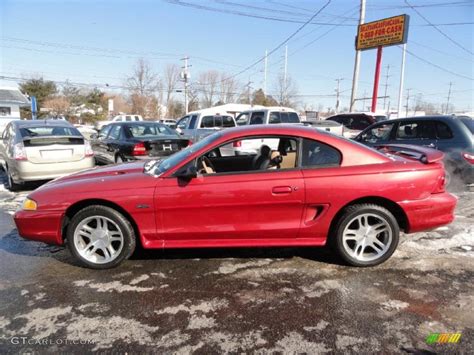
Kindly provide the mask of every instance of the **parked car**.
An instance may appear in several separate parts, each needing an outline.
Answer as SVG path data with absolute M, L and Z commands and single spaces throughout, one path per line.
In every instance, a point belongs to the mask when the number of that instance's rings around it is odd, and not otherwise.
M 371 146 L 379 146 L 389 144 L 405 144 L 425 146 L 432 148 L 438 149 L 446 153 L 445 158 L 446 169 L 449 183 L 457 183 L 458 178 L 463 183 L 470 184 L 474 183 L 474 165 L 473 134 L 474 128 L 473 119 L 466 116 L 462 117 L 450 116 L 422 116 L 418 117 L 413 117 L 389 120 L 372 125 L 357 136 L 355 140 L 361 143 Z
M 111 120 L 97 121 L 95 127 L 97 130 L 101 130 L 102 128 L 103 127 L 111 123 L 116 122 L 130 122 L 143 121 L 143 119 L 141 115 L 131 115 L 133 114 L 128 115 L 122 114 L 123 115 L 118 115 L 112 118 Z
M 362 113 L 345 113 L 328 117 L 326 120 L 333 121 L 340 123 L 344 126 L 344 131 L 343 135 L 347 138 L 353 138 L 362 131 L 366 128 L 375 123 L 387 120 L 387 117 L 383 115 L 379 115 Z
M 220 130 L 228 128 L 235 127 L 236 125 L 234 117 L 226 113 L 217 112 L 213 108 L 208 109 L 191 112 L 177 121 L 177 126 L 176 130 L 179 134 L 193 142 L 196 142 L 213 133 L 217 130 Z
M 20 235 L 26 238 L 59 245 L 66 244 L 77 260 L 85 266 L 100 269 L 114 267 L 129 257 L 138 243 L 147 249 L 215 247 L 322 246 L 330 243 L 347 263 L 357 266 L 372 266 L 382 263 L 392 255 L 398 244 L 400 230 L 411 233 L 434 228 L 452 222 L 457 199 L 444 190 L 443 153 L 426 147 L 410 147 L 411 155 L 387 149 L 387 155 L 358 143 L 303 126 L 279 125 L 257 125 L 219 131 L 163 160 L 132 163 L 94 169 L 56 180 L 31 193 L 14 217 Z M 220 148 L 234 141 L 243 141 L 257 137 L 279 139 L 278 150 L 273 151 L 264 145 L 256 156 L 221 157 Z
M 260 108 L 244 111 L 237 116 L 236 121 L 238 126 L 250 125 L 267 124 L 277 124 L 284 123 L 297 124 L 301 123 L 300 117 L 296 111 L 290 108 L 284 107 L 267 107 L 263 108 Z
M 58 120 L 53 121 L 43 120 L 24 120 L 10 122 L 3 133 L 0 143 L 0 162 L 7 175 L 8 189 L 13 190 L 20 188 L 22 183 L 30 181 L 48 180 L 90 168 L 94 166 L 94 155 L 90 145 L 75 127 L 66 121 Z
M 120 163 L 132 160 L 148 159 L 171 155 L 190 144 L 189 140 L 182 138 L 172 129 L 165 125 L 159 123 L 142 121 L 144 122 L 123 122 L 113 123 L 106 126 L 97 134 L 91 137 L 91 142 L 97 162 L 103 164 Z
M 158 122 L 166 125 L 173 129 L 176 129 L 177 125 L 177 121 L 173 119 L 161 119 L 156 122 Z

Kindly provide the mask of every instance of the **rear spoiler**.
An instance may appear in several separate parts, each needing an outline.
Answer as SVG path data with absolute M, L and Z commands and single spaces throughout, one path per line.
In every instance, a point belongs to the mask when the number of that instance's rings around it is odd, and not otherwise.
M 391 154 L 408 156 L 411 158 L 418 160 L 423 163 L 426 164 L 434 163 L 440 161 L 444 158 L 444 153 L 438 150 L 422 146 L 409 145 L 399 144 L 400 145 L 392 144 L 388 144 L 384 145 L 377 145 L 373 147 L 381 152 Z
M 22 140 L 24 141 L 37 140 L 46 139 L 65 138 L 72 138 L 83 139 L 85 138 L 81 135 L 50 135 L 46 136 L 31 136 L 23 137 Z

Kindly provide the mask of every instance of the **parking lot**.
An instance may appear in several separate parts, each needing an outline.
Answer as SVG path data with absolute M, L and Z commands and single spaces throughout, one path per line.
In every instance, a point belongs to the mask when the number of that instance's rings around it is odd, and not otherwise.
M 378 267 L 362 269 L 343 266 L 328 250 L 309 248 L 232 249 L 161 251 L 140 251 L 117 269 L 96 271 L 79 267 L 65 249 L 22 239 L 18 236 L 11 217 L 28 192 L 12 193 L 0 185 L 0 353 L 111 350 L 123 352 L 195 353 L 280 352 L 284 353 L 367 352 L 414 353 L 425 351 L 448 353 L 470 353 L 473 348 L 474 318 L 473 267 L 474 245 L 472 240 L 474 215 L 473 192 L 458 193 L 459 201 L 455 223 L 432 232 L 403 235 L 398 250 L 390 260 Z M 458 344 L 426 344 L 425 340 L 430 333 L 463 333 Z

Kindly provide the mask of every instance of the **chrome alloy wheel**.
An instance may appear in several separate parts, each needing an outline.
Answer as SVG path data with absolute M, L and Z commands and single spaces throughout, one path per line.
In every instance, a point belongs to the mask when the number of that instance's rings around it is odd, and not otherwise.
M 392 236 L 393 232 L 388 222 L 382 217 L 378 215 L 370 213 L 365 213 L 354 217 L 345 227 L 342 238 L 345 251 L 352 257 L 360 261 L 372 261 L 381 258 L 387 252 L 391 245 L 393 240 Z
M 74 232 L 73 239 L 75 247 L 80 256 L 91 263 L 102 264 L 111 262 L 118 257 L 124 245 L 124 236 L 118 225 L 110 219 L 102 216 L 90 216 L 81 221 L 77 226 Z

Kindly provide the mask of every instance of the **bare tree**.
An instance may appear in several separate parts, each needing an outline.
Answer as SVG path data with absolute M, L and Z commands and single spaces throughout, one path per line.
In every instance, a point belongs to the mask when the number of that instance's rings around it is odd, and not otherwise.
M 56 96 L 45 101 L 43 105 L 45 109 L 46 108 L 50 110 L 49 112 L 54 115 L 65 115 L 69 114 L 71 103 L 67 97 L 63 96 Z
M 276 93 L 276 97 L 280 105 L 285 106 L 291 107 L 296 105 L 296 96 L 298 92 L 297 86 L 293 79 L 289 75 L 285 78 L 284 74 L 280 74 L 277 78 L 276 83 L 275 81 L 274 89 Z
M 145 59 L 141 58 L 137 60 L 137 61 L 133 69 L 132 75 L 126 79 L 126 85 L 129 92 L 132 109 L 132 113 L 140 114 L 145 117 L 156 117 L 155 114 L 161 111 L 161 105 L 163 97 L 162 89 L 162 85 L 157 74 L 153 72 L 150 64 Z M 156 111 L 153 107 L 160 107 L 160 111 Z
M 214 70 L 210 70 L 200 74 L 198 80 L 200 83 L 200 87 L 202 95 L 202 104 L 203 108 L 207 108 L 212 106 L 217 97 L 218 92 L 219 78 L 219 72 Z
M 159 83 L 160 83 L 158 75 L 154 73 L 149 63 L 143 58 L 137 59 L 137 61 L 133 69 L 132 75 L 127 78 L 126 83 L 128 89 L 131 93 L 140 95 L 145 96 L 152 95 L 159 87 Z
M 165 67 L 164 74 L 164 82 L 166 94 L 166 104 L 168 107 L 171 103 L 172 98 L 173 100 L 173 93 L 176 89 L 179 82 L 180 76 L 180 69 L 178 65 L 174 64 L 169 64 Z
M 238 88 L 239 84 L 235 79 L 225 72 L 221 72 L 219 80 L 220 84 L 219 101 L 225 103 L 233 103 L 238 95 L 236 92 Z

